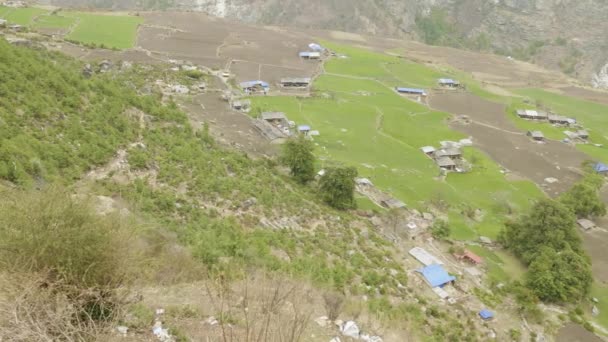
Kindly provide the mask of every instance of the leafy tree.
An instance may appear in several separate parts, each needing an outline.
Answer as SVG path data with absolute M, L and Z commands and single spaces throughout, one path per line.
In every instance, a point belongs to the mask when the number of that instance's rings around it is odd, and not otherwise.
M 431 228 L 431 233 L 434 238 L 442 240 L 446 239 L 450 236 L 451 232 L 451 230 L 447 222 L 443 220 L 437 220 L 433 225 Z
M 599 196 L 599 191 L 593 187 L 593 179 L 588 182 L 584 181 L 576 184 L 567 192 L 561 196 L 560 201 L 574 212 L 577 217 L 589 217 L 596 216 L 594 217 L 604 216 L 606 213 L 606 206 Z
M 533 260 L 540 247 L 546 246 L 558 251 L 563 250 L 569 247 L 576 253 L 582 253 L 581 241 L 575 227 L 575 218 L 573 214 L 566 206 L 559 202 L 548 199 L 544 199 L 535 204 L 528 215 L 521 217 L 518 221 L 508 222 L 499 237 L 499 241 L 523 260 L 526 264 L 530 264 Z
M 355 198 L 354 200 L 355 183 L 354 178 L 358 175 L 357 170 L 353 167 L 340 167 L 336 168 L 328 168 L 323 176 L 320 180 L 320 189 L 323 200 L 332 207 L 342 210 L 356 208 Z
M 311 141 L 307 140 L 304 136 L 300 136 L 297 138 L 289 140 L 284 144 L 281 159 L 281 161 L 290 168 L 292 176 L 300 183 L 304 184 L 314 179 L 315 174 L 314 167 L 315 158 L 313 153 L 314 147 Z
M 549 247 L 542 247 L 534 260 L 531 264 L 527 276 L 526 284 L 541 300 L 549 302 L 564 302 L 577 301 L 585 297 L 588 293 L 593 279 L 589 263 L 587 259 L 569 248 L 564 249 L 559 252 Z

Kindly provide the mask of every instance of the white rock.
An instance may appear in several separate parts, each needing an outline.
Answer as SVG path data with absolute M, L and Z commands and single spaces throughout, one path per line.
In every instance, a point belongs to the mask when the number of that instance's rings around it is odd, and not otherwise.
M 219 323 L 217 319 L 215 317 L 211 316 L 204 322 L 206 323 L 213 326 L 213 325 L 217 325 Z
M 600 312 L 598 308 L 596 308 L 598 307 L 594 305 L 592 309 L 592 315 L 594 316 L 598 316 Z
M 328 342 L 341 342 L 341 339 L 339 337 L 335 337 L 333 338 Z
M 367 342 L 383 342 L 382 338 L 378 336 L 372 336 L 364 334 L 363 333 L 360 337 L 361 340 Z
M 156 310 L 156 315 L 161 315 L 165 313 L 165 310 L 161 308 L 157 309 Z
M 360 330 L 356 323 L 353 321 L 348 321 L 341 327 L 341 331 L 342 335 L 350 337 L 357 339 L 360 337 Z
M 116 328 L 119 333 L 126 336 L 128 331 L 128 327 L 124 326 L 119 326 Z
M 322 327 L 326 327 L 328 325 L 329 321 L 329 320 L 327 316 L 320 316 L 322 317 L 318 317 L 315 321 L 318 325 Z

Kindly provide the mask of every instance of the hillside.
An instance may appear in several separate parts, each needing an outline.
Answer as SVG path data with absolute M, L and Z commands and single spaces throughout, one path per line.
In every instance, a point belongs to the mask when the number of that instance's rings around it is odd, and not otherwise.
M 253 1 L 183 0 L 130 2 L 126 1 L 50 0 L 54 5 L 79 7 L 86 6 L 121 9 L 141 8 L 145 9 L 174 8 L 203 11 L 219 17 L 233 19 L 248 23 L 294 27 L 337 30 L 373 35 L 414 38 L 433 44 L 493 52 L 535 62 L 540 65 L 563 72 L 598 87 L 605 86 L 607 79 L 602 69 L 608 62 L 608 47 L 605 42 L 605 34 L 608 30 L 608 3 L 600 0 L 578 1 L 487 1 L 474 0 L 458 1 L 445 0 L 437 1 L 405 1 L 385 0 L 372 2 L 343 0 L 321 1 L 317 0 L 308 2 L 264 0 Z

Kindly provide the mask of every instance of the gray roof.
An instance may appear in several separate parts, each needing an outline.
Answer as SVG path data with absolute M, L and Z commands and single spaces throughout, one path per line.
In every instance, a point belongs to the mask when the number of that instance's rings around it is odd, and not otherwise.
M 528 134 L 530 136 L 533 138 L 544 138 L 544 136 L 542 132 L 540 131 L 529 131 Z
M 578 219 L 577 222 L 581 228 L 585 229 L 586 230 L 593 228 L 596 226 L 593 222 L 587 219 Z
M 283 84 L 286 83 L 305 83 L 309 84 L 311 82 L 311 78 L 304 77 L 300 78 L 297 78 L 294 77 L 290 78 L 283 78 L 279 81 Z
M 516 111 L 516 112 L 518 116 L 526 116 L 526 111 L 524 110 L 520 110 L 522 109 Z
M 261 114 L 261 118 L 264 120 L 287 120 L 285 113 L 281 112 L 264 112 Z
M 455 162 L 450 158 L 445 156 L 437 159 L 436 162 L 439 167 L 449 167 L 456 166 Z
M 549 114 L 548 117 L 549 121 L 562 122 L 567 122 L 568 120 L 568 118 L 563 116 L 553 114 Z
M 588 131 L 584 130 L 578 130 L 580 131 L 576 132 L 579 137 L 584 137 L 589 136 L 589 135 Z
M 462 153 L 459 149 L 452 147 L 447 147 L 449 148 L 442 149 L 437 151 L 435 154 L 436 157 L 453 157 L 460 156 L 463 154 Z
M 436 149 L 432 146 L 425 146 L 420 149 L 425 153 L 432 153 L 436 151 Z
M 406 204 L 399 200 L 394 198 L 388 198 L 381 201 L 386 207 L 391 208 L 402 208 L 406 207 Z

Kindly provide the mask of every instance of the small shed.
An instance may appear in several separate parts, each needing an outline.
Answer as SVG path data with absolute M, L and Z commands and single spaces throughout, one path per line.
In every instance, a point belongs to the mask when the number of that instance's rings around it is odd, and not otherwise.
M 451 276 L 441 265 L 433 264 L 420 269 L 416 271 L 421 273 L 427 282 L 432 288 L 439 287 L 444 287 L 445 285 L 450 284 L 456 280 L 455 276 Z
M 436 151 L 435 156 L 436 157 L 438 158 L 443 157 L 448 157 L 454 159 L 460 159 L 462 156 L 462 151 L 459 149 L 455 147 L 449 147 Z
M 431 156 L 435 153 L 436 149 L 432 146 L 425 146 L 421 148 L 421 151 L 428 156 Z
M 405 208 L 406 206 L 407 205 L 403 202 L 397 199 L 393 198 L 387 198 L 382 200 L 381 199 L 380 204 L 384 207 L 390 209 L 394 209 Z
M 608 174 L 608 165 L 602 163 L 598 163 L 593 166 L 595 167 L 593 167 L 596 172 L 602 174 Z
M 268 83 L 260 80 L 257 80 L 253 81 L 249 81 L 240 83 L 240 87 L 244 92 L 249 93 L 260 91 L 266 93 L 269 91 L 270 87 Z
M 312 51 L 305 51 L 299 53 L 299 57 L 305 59 L 313 60 L 314 59 L 320 59 L 321 57 L 321 56 L 320 52 Z
M 580 130 L 576 132 L 577 136 L 581 139 L 586 140 L 589 138 L 589 134 L 587 130 Z
M 587 219 L 581 219 L 577 220 L 577 222 L 580 227 L 585 230 L 589 230 L 594 228 L 596 227 L 595 223 Z
M 479 312 L 479 316 L 485 321 L 488 321 L 493 319 L 494 317 L 494 313 L 486 309 L 484 309 Z
M 282 78 L 280 81 L 281 86 L 287 88 L 304 88 L 309 86 L 311 82 L 311 78 L 303 77 L 301 78 Z
M 325 51 L 325 48 L 322 46 L 316 43 L 310 43 L 308 46 L 310 50 L 317 52 L 321 52 Z
M 484 236 L 480 236 L 479 238 L 480 242 L 484 244 L 489 245 L 493 244 L 493 241 L 489 238 Z
M 263 112 L 260 117 L 264 120 L 274 124 L 282 124 L 288 122 L 286 115 L 282 112 Z
M 469 250 L 465 250 L 462 254 L 455 254 L 456 258 L 460 260 L 464 260 L 468 262 L 472 263 L 476 265 L 483 263 L 483 259 L 479 256 Z
M 569 124 L 569 119 L 563 116 L 553 114 L 549 114 L 548 117 L 549 122 L 553 124 Z
M 400 87 L 396 87 L 398 88 L 395 88 L 398 93 L 403 94 L 418 95 L 425 96 L 427 95 L 425 90 L 424 89 L 414 88 Z
M 460 82 L 452 79 L 450 78 L 440 78 L 438 81 L 439 86 L 453 88 L 459 87 L 460 86 Z
M 311 127 L 308 125 L 299 125 L 297 128 L 297 129 L 299 133 L 304 135 L 308 135 L 311 130 Z
M 540 131 L 528 131 L 527 135 L 536 141 L 544 141 L 545 138 L 542 132 Z
M 456 169 L 456 165 L 454 161 L 450 158 L 446 156 L 441 157 L 437 158 L 436 162 L 439 167 L 446 170 L 450 170 L 451 171 Z

